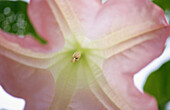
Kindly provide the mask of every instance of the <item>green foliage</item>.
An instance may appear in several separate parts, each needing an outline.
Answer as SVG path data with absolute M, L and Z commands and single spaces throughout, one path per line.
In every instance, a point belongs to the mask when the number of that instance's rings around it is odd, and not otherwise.
M 165 106 L 168 101 L 170 101 L 170 59 L 169 61 L 162 65 L 159 69 L 152 73 L 151 73 L 146 82 L 144 86 L 144 91 L 155 97 L 158 103 L 159 110 L 165 110 Z
M 170 0 L 152 0 L 153 2 L 159 6 L 165 11 L 166 10 L 170 10 Z
M 12 1 L 4 0 L 0 0 L 0 28 L 5 31 L 9 33 L 19 35 L 23 37 L 26 35 L 30 35 L 32 36 L 40 42 L 44 44 L 48 43 L 42 38 L 38 35 L 31 23 L 27 14 L 27 9 L 28 3 L 23 1 Z
M 164 10 L 166 16 L 169 20 L 169 24 L 170 22 L 170 0 L 152 0 L 152 1 Z
M 169 100 L 170 102 L 170 59 L 169 61 L 162 65 L 159 69 L 154 72 L 151 73 L 149 77 L 148 77 L 144 86 L 144 91 L 151 95 L 155 97 L 158 103 L 159 110 L 165 110 L 165 107 L 168 102 Z M 152 1 L 164 10 L 166 16 L 169 20 L 169 24 L 170 22 L 170 0 L 152 0 Z

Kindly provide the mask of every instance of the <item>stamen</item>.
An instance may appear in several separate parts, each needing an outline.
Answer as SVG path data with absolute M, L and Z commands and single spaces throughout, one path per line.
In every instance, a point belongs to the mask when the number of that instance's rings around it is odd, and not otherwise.
M 74 61 L 79 61 L 80 57 L 81 57 L 81 53 L 78 51 L 79 52 L 75 52 L 72 57 L 72 63 L 76 62 Z

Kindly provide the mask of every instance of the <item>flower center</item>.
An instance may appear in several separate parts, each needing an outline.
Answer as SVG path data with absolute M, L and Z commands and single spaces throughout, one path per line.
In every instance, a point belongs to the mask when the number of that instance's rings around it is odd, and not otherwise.
M 81 52 L 77 51 L 76 53 L 75 51 L 72 57 L 72 63 L 76 62 L 74 61 L 79 61 L 79 60 L 81 56 Z

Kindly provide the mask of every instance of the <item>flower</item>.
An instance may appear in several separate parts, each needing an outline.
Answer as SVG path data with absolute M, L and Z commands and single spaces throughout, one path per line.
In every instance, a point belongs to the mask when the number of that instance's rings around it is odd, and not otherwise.
M 1 30 L 0 33 L 0 83 L 6 91 L 15 96 L 24 98 L 26 101 L 25 110 L 44 110 L 48 109 L 55 110 L 106 110 L 104 109 L 113 110 L 156 110 L 157 108 L 156 102 L 154 98 L 144 93 L 139 92 L 135 87 L 133 83 L 133 75 L 155 58 L 161 54 L 164 48 L 164 44 L 169 34 L 170 27 L 166 21 L 162 10 L 148 0 L 109 0 L 103 4 L 98 0 L 43 0 L 31 0 L 28 9 L 29 16 L 36 30 L 42 37 L 48 41 L 47 45 L 39 44 L 32 36 L 27 36 L 23 38 L 19 38 L 6 33 Z

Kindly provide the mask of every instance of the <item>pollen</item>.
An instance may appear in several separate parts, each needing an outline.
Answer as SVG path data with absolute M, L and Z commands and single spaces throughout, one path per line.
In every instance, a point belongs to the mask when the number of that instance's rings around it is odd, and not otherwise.
M 76 53 L 75 51 L 72 57 L 72 63 L 76 62 L 74 61 L 79 61 L 79 60 L 81 56 L 81 52 L 77 51 Z

